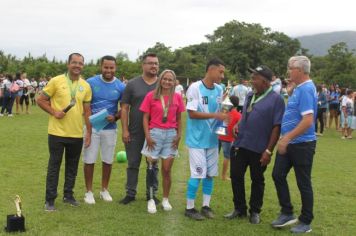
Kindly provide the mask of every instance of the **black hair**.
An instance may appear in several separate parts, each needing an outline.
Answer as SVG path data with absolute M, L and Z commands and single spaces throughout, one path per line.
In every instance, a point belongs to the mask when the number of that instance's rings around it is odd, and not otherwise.
M 116 58 L 112 56 L 108 55 L 105 56 L 104 55 L 101 59 L 100 64 L 102 65 L 104 61 L 105 60 L 114 61 L 116 65 Z
M 144 62 L 147 57 L 157 57 L 157 54 L 155 53 L 147 53 L 143 55 L 142 58 L 142 62 Z
M 229 97 L 229 98 L 231 102 L 235 108 L 239 106 L 239 98 L 236 96 L 233 95 Z
M 17 80 L 21 79 L 21 74 L 23 73 L 17 72 L 15 76 L 15 80 Z
M 10 74 L 6 74 L 5 76 L 11 83 L 13 80 L 13 76 Z
M 74 56 L 79 56 L 83 58 L 83 62 L 84 60 L 83 54 L 82 56 L 80 53 L 71 53 L 68 57 L 68 65 L 70 63 L 73 56 L 76 55 Z
M 224 62 L 218 58 L 214 58 L 212 59 L 207 63 L 206 68 L 206 72 L 208 71 L 209 67 L 213 65 L 216 66 L 221 66 L 219 65 L 225 66 Z

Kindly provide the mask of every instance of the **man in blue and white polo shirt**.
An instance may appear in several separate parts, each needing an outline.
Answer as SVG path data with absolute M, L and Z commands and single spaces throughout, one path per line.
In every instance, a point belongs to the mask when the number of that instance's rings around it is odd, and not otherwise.
M 187 204 L 185 214 L 188 217 L 197 220 L 202 220 L 206 217 L 213 218 L 213 214 L 210 205 L 210 201 L 213 188 L 213 177 L 218 175 L 218 137 L 215 131 L 219 122 L 227 118 L 227 114 L 220 112 L 221 101 L 223 94 L 222 88 L 218 85 L 224 77 L 225 66 L 221 60 L 217 59 L 213 59 L 206 65 L 206 74 L 203 79 L 192 84 L 187 91 L 187 107 L 188 114 L 186 130 L 186 144 L 189 149 L 189 156 L 191 177 L 188 181 L 187 192 Z M 200 181 L 202 179 L 203 201 L 203 206 L 200 213 L 194 208 L 194 204 Z
M 112 198 L 107 190 L 109 182 L 117 138 L 117 126 L 116 121 L 120 118 L 120 114 L 118 111 L 118 104 L 121 99 L 125 86 L 119 79 L 115 77 L 116 67 L 116 59 L 111 56 L 104 56 L 101 60 L 101 71 L 103 73 L 90 78 L 86 81 L 90 84 L 92 91 L 91 109 L 93 115 L 105 109 L 107 109 L 109 115 L 106 118 L 109 124 L 99 131 L 93 129 L 91 137 L 91 145 L 87 148 L 84 149 L 84 155 L 83 159 L 84 163 L 84 170 L 85 182 L 87 191 L 84 198 L 85 203 L 90 204 L 94 204 L 95 202 L 94 195 L 92 191 L 92 186 L 94 166 L 99 150 L 101 151 L 102 165 L 102 176 L 100 196 L 104 201 L 112 201 Z
M 278 228 L 295 223 L 297 220 L 293 214 L 293 207 L 291 203 L 290 194 L 286 177 L 293 166 L 295 173 L 298 187 L 301 195 L 302 205 L 301 214 L 298 219 L 299 223 L 290 230 L 294 233 L 304 233 L 312 231 L 310 225 L 313 218 L 313 193 L 311 181 L 311 176 L 312 166 L 316 145 L 315 126 L 314 122 L 316 118 L 317 110 L 317 94 L 315 86 L 309 76 L 311 64 L 309 59 L 304 56 L 296 56 L 290 58 L 288 62 L 288 71 L 291 82 L 294 82 L 296 86 L 293 92 L 289 98 L 285 113 L 282 120 L 281 134 L 282 136 L 278 144 L 278 150 L 273 171 L 273 177 L 281 209 L 280 217 L 271 223 L 273 227 Z

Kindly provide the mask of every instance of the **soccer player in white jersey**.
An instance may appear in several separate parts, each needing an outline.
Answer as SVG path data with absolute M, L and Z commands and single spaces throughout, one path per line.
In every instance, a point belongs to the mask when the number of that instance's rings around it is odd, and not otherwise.
M 185 212 L 185 216 L 197 220 L 201 220 L 214 217 L 213 213 L 210 207 L 210 201 L 213 188 L 213 177 L 218 175 L 218 137 L 215 131 L 221 121 L 228 119 L 228 115 L 220 111 L 223 93 L 221 86 L 218 85 L 224 77 L 225 65 L 220 59 L 213 59 L 206 65 L 206 73 L 203 79 L 192 84 L 187 91 L 187 106 L 188 116 L 187 121 L 186 144 L 189 149 L 189 153 L 190 169 L 191 175 L 188 181 L 187 192 L 187 204 Z M 200 182 L 202 179 L 203 201 L 201 212 L 198 212 L 194 207 L 196 195 Z

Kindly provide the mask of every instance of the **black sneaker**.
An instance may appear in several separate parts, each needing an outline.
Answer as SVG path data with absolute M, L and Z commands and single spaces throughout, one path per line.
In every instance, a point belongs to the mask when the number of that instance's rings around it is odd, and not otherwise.
M 260 215 L 258 213 L 252 212 L 250 214 L 249 220 L 251 224 L 259 224 L 260 222 Z
M 203 206 L 201 209 L 201 214 L 205 217 L 209 219 L 213 219 L 214 217 L 214 216 L 213 212 L 211 208 L 207 206 Z
M 306 224 L 302 222 L 299 222 L 298 224 L 293 227 L 292 227 L 290 231 L 293 233 L 308 233 L 312 231 L 312 230 L 309 224 Z
M 235 210 L 230 213 L 229 213 L 225 215 L 224 214 L 224 218 L 229 219 L 242 218 L 247 217 L 247 214 L 245 213 L 240 212 L 240 211 L 235 209 Z
M 118 202 L 121 204 L 126 205 L 133 201 L 135 201 L 135 197 L 130 196 L 126 195 L 123 199 Z
M 74 197 L 64 197 L 63 200 L 64 203 L 67 203 L 71 205 L 72 206 L 79 206 L 79 202 L 77 201 L 76 200 Z
M 289 215 L 288 215 L 281 213 L 277 219 L 272 222 L 272 227 L 276 228 L 280 228 L 296 223 L 298 221 L 296 217 L 293 214 Z
M 153 200 L 154 200 L 156 205 L 159 205 L 160 204 L 160 200 L 155 196 L 153 196 Z M 149 201 L 150 199 L 149 195 L 148 197 L 147 195 L 146 200 Z
M 45 211 L 50 212 L 56 211 L 54 204 L 54 201 L 46 201 L 45 204 Z
M 198 221 L 203 220 L 206 218 L 200 214 L 195 208 L 191 208 L 193 209 L 185 209 L 185 216 L 189 217 L 190 218 Z

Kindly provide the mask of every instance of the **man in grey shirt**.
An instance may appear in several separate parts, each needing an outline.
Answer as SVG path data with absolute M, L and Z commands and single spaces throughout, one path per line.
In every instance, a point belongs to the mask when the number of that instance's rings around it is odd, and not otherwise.
M 121 120 L 122 126 L 122 138 L 125 145 L 128 161 L 126 191 L 126 196 L 119 202 L 122 204 L 127 204 L 135 200 L 135 196 L 137 191 L 137 188 L 139 169 L 142 157 L 141 152 L 144 144 L 145 138 L 143 126 L 143 114 L 139 109 L 140 106 L 146 94 L 156 87 L 157 80 L 157 76 L 159 69 L 159 62 L 156 54 L 150 53 L 143 56 L 142 63 L 143 75 L 130 80 L 125 88 L 121 102 L 122 106 Z M 158 177 L 157 179 L 158 170 L 157 163 L 153 166 L 155 178 L 153 189 L 155 193 L 158 188 Z M 154 199 L 157 205 L 160 201 L 154 196 Z M 149 192 L 146 188 L 146 195 L 148 196 Z

